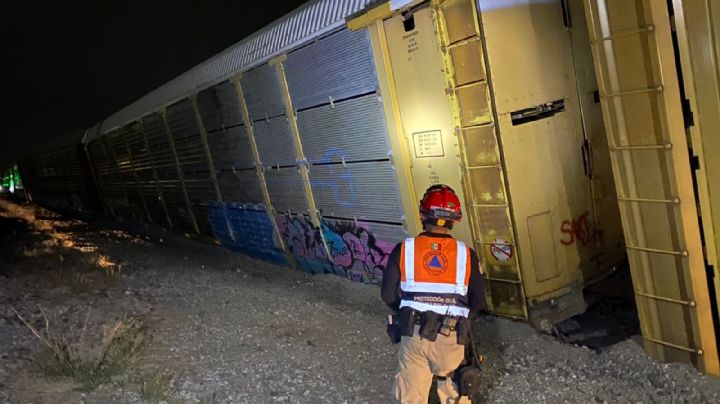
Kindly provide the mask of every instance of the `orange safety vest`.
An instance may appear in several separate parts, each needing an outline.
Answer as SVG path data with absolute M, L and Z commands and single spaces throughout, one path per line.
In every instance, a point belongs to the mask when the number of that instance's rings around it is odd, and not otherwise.
M 471 267 L 471 261 L 468 248 L 463 242 L 450 238 L 439 238 L 424 236 L 409 238 L 402 243 L 400 258 L 400 288 L 402 292 L 400 307 L 409 307 L 419 311 L 431 311 L 439 314 L 446 315 L 467 317 L 469 313 L 467 302 L 467 296 Z

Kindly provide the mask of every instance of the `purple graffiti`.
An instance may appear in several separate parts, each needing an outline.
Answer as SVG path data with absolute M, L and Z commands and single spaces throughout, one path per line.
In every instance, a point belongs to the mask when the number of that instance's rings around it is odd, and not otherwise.
M 334 220 L 323 220 L 320 228 L 316 228 L 310 224 L 307 218 L 300 216 L 289 217 L 284 214 L 279 214 L 276 219 L 280 232 L 288 247 L 302 268 L 311 273 L 332 273 L 349 278 L 354 281 L 369 283 L 378 283 L 382 278 L 382 274 L 387 264 L 389 253 L 397 242 L 389 240 L 378 240 L 371 231 L 369 223 L 357 223 L 352 221 Z

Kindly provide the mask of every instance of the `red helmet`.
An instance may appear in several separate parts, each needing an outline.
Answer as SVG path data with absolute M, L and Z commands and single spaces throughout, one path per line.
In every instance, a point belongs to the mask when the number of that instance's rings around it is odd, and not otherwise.
M 462 220 L 462 214 L 460 201 L 454 190 L 451 187 L 441 184 L 431 186 L 427 189 L 420 203 L 420 213 L 424 221 L 428 219 L 442 219 L 453 222 Z

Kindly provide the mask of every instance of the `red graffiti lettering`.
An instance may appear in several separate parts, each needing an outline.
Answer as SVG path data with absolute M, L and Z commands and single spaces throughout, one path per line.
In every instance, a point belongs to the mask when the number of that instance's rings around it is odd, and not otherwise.
M 594 234 L 589 218 L 589 212 L 585 212 L 576 219 L 563 221 L 561 225 L 560 230 L 564 237 L 559 241 L 564 245 L 572 245 L 577 241 L 583 246 L 585 246 L 593 240 Z
M 569 238 L 563 239 L 559 241 L 564 245 L 570 245 L 574 243 L 575 241 L 575 237 L 572 223 L 568 220 L 564 220 L 561 226 L 561 233 L 565 234 Z

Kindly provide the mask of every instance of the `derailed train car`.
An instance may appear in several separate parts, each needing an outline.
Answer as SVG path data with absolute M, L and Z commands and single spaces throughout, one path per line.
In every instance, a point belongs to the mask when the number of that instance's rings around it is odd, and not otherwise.
M 86 132 L 83 142 L 104 210 L 112 215 L 217 238 L 226 247 L 273 262 L 292 262 L 313 273 L 333 273 L 367 283 L 379 283 L 392 245 L 420 230 L 417 202 L 428 185 L 445 182 L 461 192 L 467 218 L 453 233 L 479 251 L 487 274 L 489 307 L 496 314 L 528 319 L 542 326 L 584 311 L 583 288 L 606 275 L 627 256 L 630 262 L 646 350 L 660 359 L 690 361 L 710 373 L 719 373 L 713 320 L 717 321 L 717 302 L 712 275 L 716 259 L 712 204 L 713 186 L 707 179 L 714 166 L 703 158 L 715 145 L 701 135 L 715 127 L 711 118 L 689 123 L 680 101 L 686 95 L 693 110 L 717 111 L 717 102 L 695 91 L 695 76 L 715 82 L 716 61 L 701 59 L 705 52 L 686 38 L 710 36 L 712 23 L 685 26 L 686 18 L 702 21 L 710 9 L 677 0 L 671 5 L 663 0 L 489 0 L 377 1 L 321 0 L 311 2 L 112 115 Z M 690 131 L 697 166 L 692 168 L 685 127 Z M 700 230 L 695 199 L 700 200 L 704 233 Z
M 75 144 L 54 149 L 46 152 L 24 157 L 18 161 L 18 173 L 22 178 L 26 197 L 51 208 L 61 210 L 91 213 L 101 211 L 101 205 L 92 178 L 90 165 L 85 156 L 81 145 Z

